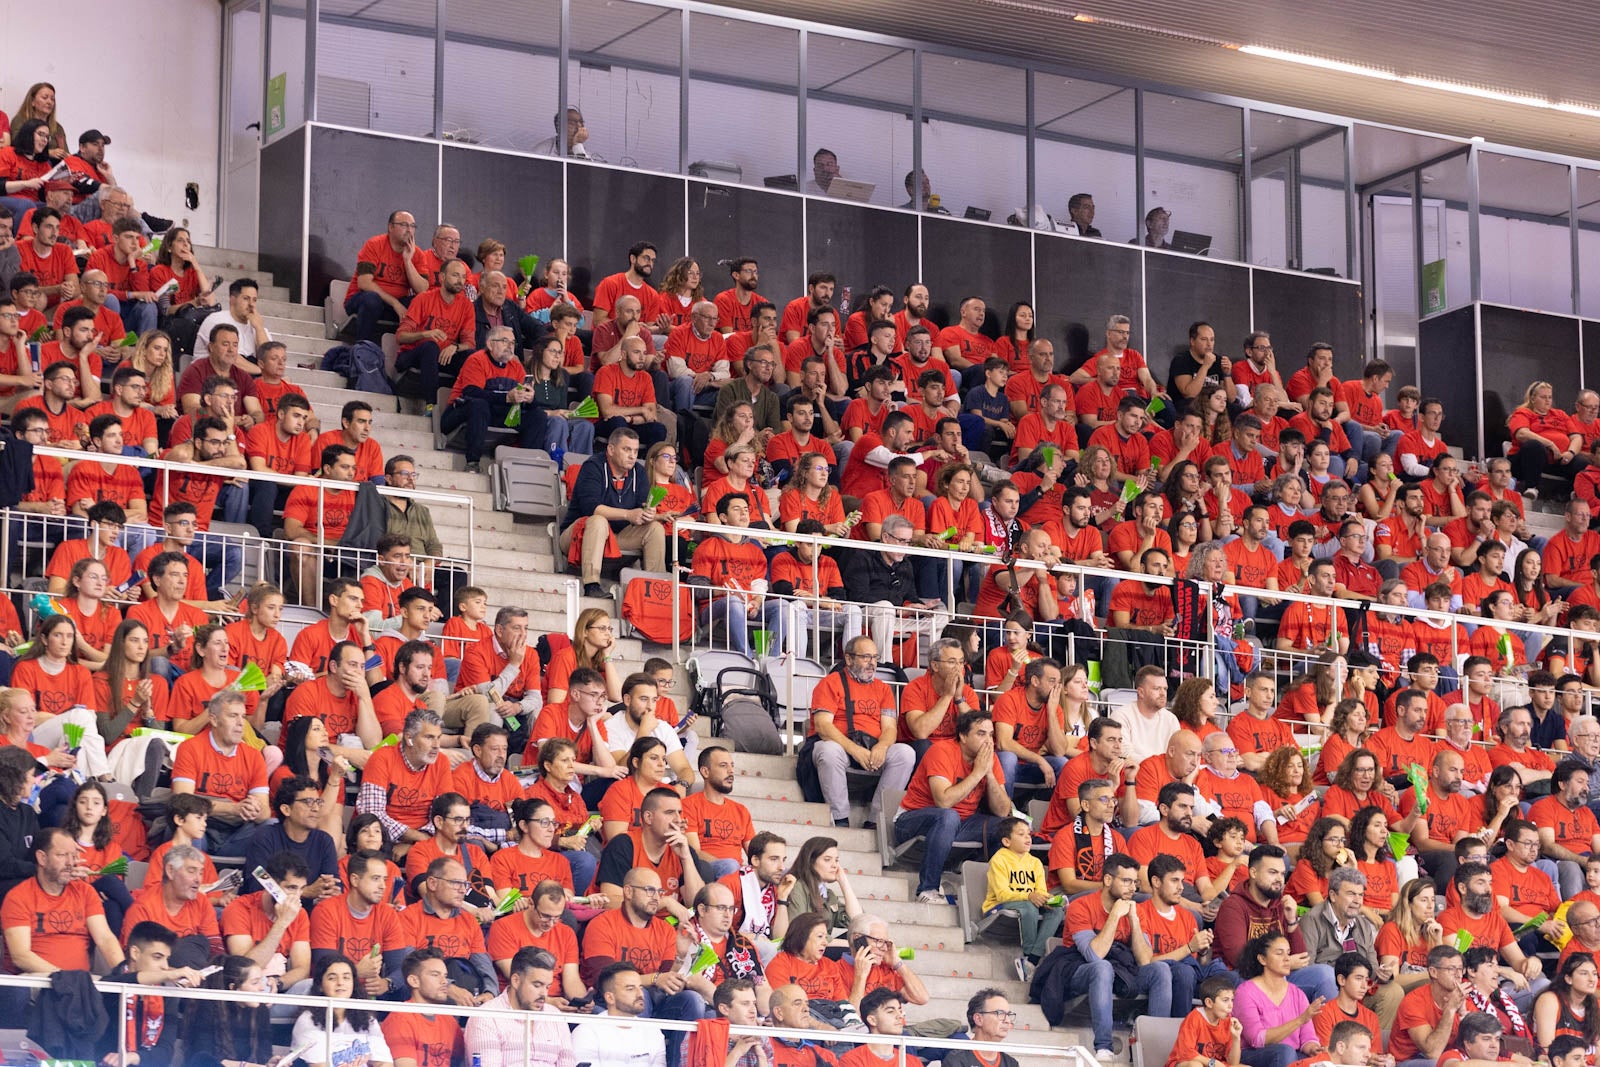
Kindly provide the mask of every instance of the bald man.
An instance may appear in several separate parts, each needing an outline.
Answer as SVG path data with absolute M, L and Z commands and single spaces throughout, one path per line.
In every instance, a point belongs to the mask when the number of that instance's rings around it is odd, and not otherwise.
M 1164 752 L 1148 757 L 1140 763 L 1135 784 L 1139 813 L 1139 825 L 1147 825 L 1161 818 L 1157 806 L 1157 798 L 1162 786 L 1171 781 L 1180 781 L 1193 786 L 1201 763 L 1202 742 L 1198 735 L 1188 729 L 1179 729 L 1169 740 Z M 1209 828 L 1211 820 L 1196 812 L 1192 828 L 1203 836 Z

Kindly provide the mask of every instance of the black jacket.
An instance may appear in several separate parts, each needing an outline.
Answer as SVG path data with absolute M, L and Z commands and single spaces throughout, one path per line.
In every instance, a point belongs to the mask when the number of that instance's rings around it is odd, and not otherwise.
M 885 600 L 896 606 L 918 599 L 917 586 L 912 566 L 907 557 L 892 566 L 886 560 L 882 552 L 875 549 L 852 550 L 845 564 L 843 577 L 853 600 L 869 604 Z
M 581 466 L 564 517 L 563 530 L 581 517 L 593 515 L 596 507 L 601 505 L 627 510 L 647 505 L 652 484 L 644 465 L 638 462 L 624 478 L 619 489 L 612 477 L 606 452 L 602 449 L 589 457 Z M 611 522 L 613 530 L 622 530 L 627 524 L 625 519 Z
M 89 971 L 56 971 L 51 976 L 51 989 L 41 991 L 34 1009 L 34 1019 L 27 1036 L 59 1060 L 92 1060 L 96 1057 L 101 1035 L 107 1027 L 108 1017 L 102 997 L 95 988 L 93 979 Z
M 519 307 L 514 300 L 508 298 L 502 306 L 501 315 L 501 324 L 510 328 L 514 334 L 516 352 L 520 355 L 525 350 L 532 347 L 543 330 L 539 323 Z M 475 322 L 475 350 L 485 348 L 490 324 L 481 295 L 473 303 Z
M 39 831 L 38 815 L 28 804 L 20 803 L 13 807 L 0 803 L 0 897 L 36 874 L 36 867 L 33 856 L 33 842 Z

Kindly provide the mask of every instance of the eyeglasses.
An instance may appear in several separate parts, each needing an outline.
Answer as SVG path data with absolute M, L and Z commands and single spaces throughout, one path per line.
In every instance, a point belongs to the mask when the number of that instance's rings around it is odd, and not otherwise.
M 445 885 L 465 892 L 471 888 L 471 884 L 468 880 L 454 879 L 446 879 L 441 877 L 434 879 Z
M 1015 1011 L 1007 1010 L 984 1010 L 971 1013 L 977 1015 L 992 1015 L 1001 1020 L 1008 1021 L 1014 1021 L 1018 1015 Z
M 557 821 L 553 818 L 545 817 L 545 818 L 525 820 L 543 828 L 549 828 L 558 825 Z
M 648 897 L 659 897 L 663 891 L 661 887 L 654 887 L 634 885 L 628 885 L 623 888 L 637 891 Z
M 324 803 L 323 798 L 319 795 L 311 795 L 313 796 L 298 797 L 293 800 L 293 804 L 302 804 L 314 807 L 320 807 Z
M 466 816 L 440 816 L 439 818 L 444 822 L 454 825 L 466 825 L 470 823 L 470 815 Z
M 737 909 L 737 905 L 727 904 L 706 904 L 701 906 L 709 911 L 719 912 L 723 914 L 732 915 Z
M 388 476 L 393 479 L 415 479 L 417 475 L 415 469 L 397 469 Z

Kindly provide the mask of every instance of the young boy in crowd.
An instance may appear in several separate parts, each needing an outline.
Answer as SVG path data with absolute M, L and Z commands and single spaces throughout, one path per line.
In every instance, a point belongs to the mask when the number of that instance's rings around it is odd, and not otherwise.
M 441 648 L 446 660 L 447 675 L 452 687 L 461 660 L 464 656 L 470 642 L 489 639 L 490 629 L 485 625 L 488 609 L 488 597 L 484 589 L 474 586 L 463 586 L 456 590 L 455 597 L 456 614 L 444 623 L 442 634 Z
M 1022 954 L 1015 963 L 1020 980 L 1028 981 L 1044 953 L 1046 942 L 1059 931 L 1064 917 L 1063 902 L 1050 896 L 1045 868 L 1039 858 L 1031 853 L 1032 835 L 1026 820 L 1014 816 L 1001 820 L 997 830 L 1002 844 L 990 861 L 987 878 L 987 893 L 982 907 L 985 914 L 997 908 L 1016 916 L 1020 924 Z
M 1194 1009 L 1183 1019 L 1166 1062 L 1166 1067 L 1219 1067 L 1224 1064 L 1236 1067 L 1241 1063 L 1242 1024 L 1232 1017 L 1235 994 L 1234 981 L 1228 976 L 1217 975 L 1203 980 L 1195 992 L 1202 1005 Z

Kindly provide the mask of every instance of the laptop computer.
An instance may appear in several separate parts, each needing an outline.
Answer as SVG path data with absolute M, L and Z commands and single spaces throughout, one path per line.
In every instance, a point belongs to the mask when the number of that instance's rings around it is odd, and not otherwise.
M 991 217 L 991 211 L 987 209 L 974 206 L 969 206 L 965 209 L 964 218 L 980 221 L 988 221 Z
M 1210 235 L 1204 235 L 1181 230 L 1177 230 L 1172 233 L 1171 243 L 1172 249 L 1194 255 L 1208 255 L 1211 248 L 1212 239 Z
M 763 181 L 764 187 L 794 191 L 798 191 L 798 182 L 795 174 L 784 174 L 764 177 Z
M 828 196 L 864 203 L 870 202 L 875 189 L 875 183 L 856 181 L 836 176 L 828 185 Z

